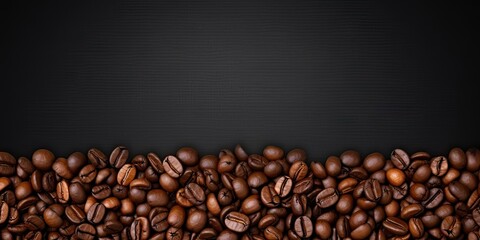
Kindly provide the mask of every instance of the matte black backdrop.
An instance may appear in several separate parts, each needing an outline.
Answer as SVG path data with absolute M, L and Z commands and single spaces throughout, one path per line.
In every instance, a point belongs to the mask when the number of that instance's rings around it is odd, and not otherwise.
M 202 154 L 215 153 L 220 149 L 242 143 L 249 152 L 258 152 L 267 144 L 276 144 L 289 149 L 300 146 L 307 150 L 311 159 L 322 160 L 327 156 L 353 147 L 364 154 L 377 150 L 387 154 L 395 147 L 402 147 L 408 151 L 427 150 L 435 154 L 445 153 L 453 146 L 467 147 L 480 146 L 479 90 L 470 83 L 479 81 L 479 8 L 472 5 L 425 4 L 420 1 L 395 3 L 355 1 L 181 1 L 90 1 L 43 3 L 3 3 L 0 86 L 1 125 L 0 150 L 29 156 L 35 148 L 48 147 L 61 156 L 76 150 L 85 151 L 94 145 L 108 153 L 118 144 L 127 145 L 135 154 L 155 151 L 165 156 L 184 144 L 197 147 Z

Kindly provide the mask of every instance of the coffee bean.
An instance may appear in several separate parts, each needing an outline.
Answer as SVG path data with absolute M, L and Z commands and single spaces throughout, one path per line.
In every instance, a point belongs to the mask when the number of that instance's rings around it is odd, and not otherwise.
M 71 179 L 73 176 L 73 174 L 68 165 L 67 160 L 68 159 L 63 158 L 59 158 L 53 163 L 52 168 L 53 170 L 56 174 L 65 179 Z M 83 164 L 78 166 L 80 168 Z
M 396 186 L 397 187 L 402 185 L 405 181 L 406 177 L 404 173 L 404 172 L 399 169 L 395 168 L 393 168 L 386 171 L 386 177 L 388 181 L 392 186 Z
M 87 156 L 90 162 L 90 163 L 99 168 L 105 168 L 107 165 L 108 164 L 107 157 L 102 151 L 96 148 L 91 148 L 93 149 L 88 150 Z
M 56 228 L 60 227 L 63 223 L 62 215 L 64 214 L 64 208 L 62 205 L 58 204 L 54 204 L 52 205 L 51 205 L 45 210 L 43 214 L 43 218 L 45 222 L 49 227 Z
M 323 190 L 317 195 L 316 200 L 316 204 L 321 208 L 327 208 L 337 203 L 337 202 L 339 198 L 339 194 L 337 190 L 333 188 L 328 188 Z
M 47 171 L 50 170 L 55 160 L 55 156 L 54 155 L 51 151 L 44 149 L 39 149 L 34 152 L 32 156 L 32 162 L 35 167 L 43 171 Z
M 237 212 L 233 211 L 233 212 L 228 213 L 225 217 L 224 223 L 227 228 L 235 232 L 241 233 L 246 231 L 249 228 L 250 224 L 250 219 L 245 215 L 239 212 Z
M 69 201 L 70 197 L 69 187 L 67 182 L 64 180 L 57 184 L 56 190 L 58 201 L 61 203 L 66 203 Z
M 378 180 L 374 179 L 370 179 L 365 181 L 364 190 L 365 195 L 368 200 L 376 202 L 379 201 L 382 196 L 382 189 L 380 184 Z
M 90 222 L 94 224 L 96 224 L 100 223 L 103 219 L 105 215 L 106 211 L 106 209 L 104 205 L 100 203 L 94 203 L 89 209 L 87 213 L 87 220 Z
M 393 164 L 396 168 L 404 170 L 405 169 L 410 165 L 410 159 L 408 155 L 404 150 L 400 149 L 396 149 L 391 152 L 391 160 Z
M 79 224 L 83 222 L 85 220 L 86 216 L 85 212 L 79 206 L 75 205 L 70 205 L 65 208 L 65 214 L 66 216 L 72 223 Z
M 304 238 L 308 238 L 312 235 L 313 231 L 313 225 L 311 219 L 306 216 L 302 216 L 300 217 L 299 217 L 295 220 L 294 227 L 295 232 L 299 237 Z
M 109 160 L 110 165 L 113 167 L 117 168 L 117 169 L 122 167 L 126 162 L 128 158 L 129 154 L 129 152 L 127 148 L 123 146 L 119 146 L 115 148 L 110 155 Z
M 183 173 L 183 167 L 180 161 L 174 156 L 170 156 L 172 155 L 165 157 L 165 159 L 163 161 L 163 167 L 167 174 L 174 178 L 179 178 Z
M 167 218 L 167 221 L 169 225 L 177 228 L 181 228 L 183 225 L 186 219 L 186 213 L 184 208 L 178 205 L 176 205 L 171 208 Z
M 299 181 L 303 179 L 307 176 L 308 172 L 308 166 L 305 162 L 301 161 L 295 161 L 290 168 L 289 172 L 289 176 L 294 182 Z
M 195 205 L 199 205 L 203 203 L 204 202 L 206 197 L 205 194 L 204 190 L 197 184 L 195 183 L 189 183 L 185 188 L 185 193 L 187 198 L 191 203 Z
M 33 231 L 41 230 L 45 228 L 45 223 L 43 219 L 36 215 L 30 215 L 24 219 L 25 226 L 30 230 Z
M 122 166 L 117 175 L 117 183 L 123 186 L 127 186 L 132 182 L 136 175 L 136 169 L 133 165 L 129 164 L 126 164 Z
M 0 203 L 0 224 L 2 224 L 7 221 L 7 220 L 9 216 L 9 207 L 7 203 L 3 201 L 1 202 Z
M 78 237 L 80 239 L 89 240 L 93 240 L 95 237 L 96 232 L 95 228 L 91 225 L 87 223 L 83 223 L 76 228 L 75 233 Z
M 442 156 L 440 156 L 433 158 L 431 161 L 430 166 L 432 174 L 438 176 L 442 176 L 446 174 L 448 170 L 448 162 L 446 158 Z
M 279 195 L 280 197 L 284 197 L 288 195 L 292 189 L 293 182 L 291 178 L 287 176 L 281 176 L 277 181 L 275 185 L 275 190 Z
M 396 235 L 403 235 L 407 234 L 408 230 L 409 230 L 408 225 L 408 224 L 401 219 L 396 217 L 388 217 L 382 224 L 385 229 L 392 233 Z
M 459 218 L 454 216 L 449 216 L 444 219 L 443 220 L 441 224 L 441 228 L 440 228 L 442 233 L 449 238 L 457 238 L 461 233 L 461 223 Z

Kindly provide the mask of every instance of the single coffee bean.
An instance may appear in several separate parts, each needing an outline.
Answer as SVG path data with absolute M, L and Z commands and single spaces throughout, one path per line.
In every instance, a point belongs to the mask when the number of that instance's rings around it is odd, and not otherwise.
M 102 200 L 110 196 L 112 192 L 112 191 L 109 185 L 105 184 L 101 184 L 103 185 L 98 185 L 93 187 L 92 190 L 92 196 L 99 200 Z
M 410 188 L 409 192 L 411 197 L 417 201 L 424 201 L 428 198 L 429 194 L 429 191 L 426 186 L 420 183 L 414 183 Z
M 236 197 L 240 199 L 245 199 L 249 194 L 249 187 L 247 183 L 243 178 L 238 177 L 232 180 L 232 189 Z
M 225 217 L 224 223 L 227 228 L 235 232 L 240 233 L 244 232 L 249 228 L 250 224 L 250 219 L 245 215 L 239 212 L 231 211 L 233 212 L 228 213 Z
M 459 218 L 454 216 L 449 216 L 445 218 L 444 218 L 441 224 L 441 226 L 440 228 L 442 233 L 449 238 L 457 238 L 461 233 L 461 222 Z
M 316 204 L 321 208 L 327 208 L 336 204 L 339 198 L 339 194 L 337 190 L 334 188 L 326 188 L 319 193 L 316 198 Z
M 263 156 L 267 158 L 267 159 L 271 161 L 281 159 L 284 155 L 284 150 L 277 146 L 268 145 L 270 146 L 266 146 L 263 150 Z
M 442 156 L 440 156 L 433 158 L 431 161 L 430 166 L 432 174 L 436 176 L 442 176 L 446 174 L 448 170 L 448 162 L 446 158 Z
M 313 232 L 313 225 L 311 219 L 306 216 L 301 216 L 295 220 L 294 227 L 295 232 L 299 237 L 304 238 L 308 238 L 312 236 Z
M 55 160 L 55 156 L 54 155 L 51 151 L 44 149 L 39 149 L 34 152 L 32 156 L 32 162 L 35 167 L 43 171 L 49 171 L 51 168 Z
M 1 201 L 0 204 L 0 224 L 4 224 L 2 223 L 6 222 L 9 217 L 9 207 L 7 203 L 3 201 Z
M 257 171 L 252 173 L 248 176 L 247 181 L 248 185 L 252 188 L 258 188 L 262 186 L 268 182 L 268 179 L 264 172 Z
M 57 184 L 56 190 L 58 201 L 61 203 L 66 203 L 69 201 L 70 197 L 69 187 L 68 183 L 64 180 Z
M 304 149 L 296 148 L 291 150 L 287 153 L 286 160 L 289 164 L 292 164 L 297 161 L 304 161 L 307 159 L 307 155 Z
M 45 223 L 43 219 L 36 215 L 30 215 L 24 219 L 24 223 L 27 228 L 32 231 L 34 231 L 41 230 L 45 228 Z
M 247 161 L 248 157 L 248 155 L 244 149 L 240 144 L 238 144 L 235 146 L 234 153 L 235 155 L 238 160 L 243 161 Z
M 388 217 L 382 224 L 385 229 L 392 233 L 396 235 L 403 235 L 407 234 L 409 229 L 407 223 L 401 219 L 396 217 Z
M 91 148 L 93 149 L 88 150 L 87 156 L 91 164 L 92 164 L 98 168 L 105 168 L 107 165 L 108 164 L 107 157 L 101 150 L 95 148 Z
M 170 175 L 170 176 L 174 178 L 178 178 L 182 175 L 184 170 L 182 165 L 180 161 L 175 156 L 169 155 L 163 160 L 163 167 L 166 173 Z
M 117 175 L 117 183 L 123 186 L 127 186 L 132 182 L 136 175 L 136 168 L 131 164 L 126 164 L 122 166 Z
M 466 152 L 467 163 L 466 164 L 466 170 L 470 172 L 475 172 L 479 170 L 480 168 L 480 150 L 477 148 L 469 148 Z
M 87 223 L 83 223 L 77 227 L 75 231 L 75 235 L 80 239 L 87 240 L 93 240 L 95 237 L 96 232 L 95 228 L 91 225 Z
M 363 162 L 363 168 L 369 172 L 369 173 L 373 173 L 382 169 L 385 165 L 386 161 L 384 156 L 380 153 L 376 152 L 377 153 L 372 153 L 366 156 Z
M 341 159 L 335 156 L 329 156 L 326 161 L 325 164 L 325 168 L 328 175 L 328 176 L 332 177 L 336 177 L 341 173 L 342 167 Z
M 190 231 L 195 233 L 199 233 L 202 229 L 203 230 L 206 225 L 208 219 L 208 215 L 205 211 L 192 208 L 189 212 L 185 223 L 186 229 Z
M 147 159 L 151 166 L 155 172 L 160 174 L 164 173 L 163 163 L 159 156 L 155 153 L 151 152 L 147 154 Z
M 289 172 L 289 176 L 294 182 L 299 181 L 303 179 L 307 176 L 308 172 L 308 166 L 305 162 L 301 161 L 295 161 L 290 168 Z
M 10 154 L 6 152 L 0 152 L 0 176 L 10 176 L 14 174 L 15 172 L 16 159 Z
M 68 165 L 67 160 L 68 159 L 63 158 L 59 158 L 53 163 L 52 168 L 53 170 L 56 174 L 65 179 L 71 179 L 73 176 L 73 174 Z M 79 168 L 81 167 L 80 165 Z
M 270 178 L 274 178 L 280 176 L 282 172 L 282 165 L 277 161 L 271 161 L 265 166 L 264 171 L 265 175 Z M 248 169 L 250 169 L 248 166 L 247 164 Z M 239 175 L 237 174 L 236 174 L 237 176 Z M 247 171 L 242 171 L 245 172 Z
M 399 169 L 404 170 L 410 165 L 410 159 L 408 155 L 404 150 L 400 149 L 396 149 L 391 152 L 391 160 L 394 166 Z
M 396 186 L 396 187 L 400 186 L 405 182 L 406 178 L 405 174 L 402 170 L 395 168 L 393 168 L 386 171 L 386 177 L 388 181 L 392 186 Z
M 448 189 L 458 200 L 463 201 L 467 200 L 468 199 L 470 195 L 470 191 L 465 185 L 458 181 L 453 181 L 448 185 Z
M 63 223 L 64 222 L 62 216 L 64 212 L 64 208 L 62 205 L 58 204 L 55 204 L 51 205 L 45 210 L 43 214 L 43 218 L 45 222 L 49 227 L 56 228 L 60 227 Z
M 263 204 L 270 208 L 272 208 L 277 206 L 280 204 L 281 200 L 280 196 L 278 194 L 274 188 L 275 187 L 269 186 L 264 186 L 261 191 L 260 196 L 260 198 Z
M 128 158 L 129 152 L 127 148 L 123 146 L 119 146 L 115 148 L 110 155 L 109 160 L 110 165 L 118 169 L 122 167 L 126 162 Z
M 186 218 L 186 213 L 184 208 L 178 205 L 176 205 L 171 208 L 167 218 L 167 223 L 168 221 L 169 225 L 177 228 L 181 228 L 185 222 Z
M 195 183 L 189 183 L 185 188 L 185 193 L 187 198 L 191 203 L 195 205 L 199 205 L 203 203 L 204 202 L 206 197 L 205 194 L 204 190 L 197 184 Z
M 178 149 L 176 153 L 177 158 L 185 165 L 188 166 L 193 166 L 197 165 L 199 161 L 198 152 L 194 148 L 188 147 L 183 147 L 179 149 Z
M 54 172 L 50 171 L 44 174 L 42 178 L 42 187 L 44 191 L 48 192 L 52 192 L 56 190 L 57 182 L 56 177 Z
M 258 195 L 257 194 L 253 194 L 255 195 L 252 195 L 243 200 L 241 207 L 241 212 L 247 215 L 249 215 L 258 212 L 260 209 L 261 211 L 261 203 Z
M 428 209 L 432 209 L 438 206 L 443 201 L 444 195 L 442 190 L 438 188 L 434 188 L 430 189 L 429 197 L 424 201 L 421 203 Z
M 401 215 L 400 213 L 401 218 L 406 219 L 410 219 L 410 218 L 418 216 L 423 213 L 424 209 L 424 208 L 421 204 L 415 203 L 413 204 L 411 204 L 405 207 L 401 210 Z
M 451 167 L 461 170 L 466 167 L 467 159 L 465 152 L 461 149 L 457 147 L 452 149 L 451 149 L 448 156 L 448 159 Z
M 80 179 L 83 183 L 89 183 L 96 179 L 97 174 L 97 170 L 96 170 L 94 165 L 93 164 L 89 164 L 89 165 L 84 166 L 80 171 L 79 175 Z
M 119 207 L 121 203 L 120 202 L 118 198 L 114 197 L 108 197 L 102 201 L 102 205 L 105 206 L 106 209 L 115 209 Z
M 90 222 L 94 224 L 96 224 L 100 223 L 103 219 L 105 215 L 106 211 L 106 209 L 104 205 L 100 203 L 94 203 L 89 209 L 87 213 L 87 220 Z
M 279 195 L 281 197 L 285 197 L 289 194 L 292 189 L 293 182 L 291 178 L 287 176 L 281 176 L 277 181 L 275 185 L 275 190 Z
M 368 200 L 376 202 L 379 201 L 382 196 L 382 189 L 380 184 L 378 180 L 374 179 L 367 179 L 364 186 L 364 191 L 365 195 Z
M 15 196 L 17 200 L 21 200 L 27 197 L 31 194 L 33 190 L 31 185 L 30 182 L 26 181 L 19 183 L 15 188 Z
M 83 222 L 85 220 L 86 216 L 85 211 L 84 213 L 83 209 L 76 205 L 70 205 L 65 208 L 65 214 L 66 216 L 72 223 L 79 224 Z

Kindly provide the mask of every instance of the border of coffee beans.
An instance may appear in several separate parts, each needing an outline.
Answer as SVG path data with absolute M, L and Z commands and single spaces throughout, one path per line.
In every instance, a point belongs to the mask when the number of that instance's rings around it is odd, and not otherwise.
M 0 152 L 0 239 L 226 239 L 230 240 L 243 239 L 428 239 L 479 239 L 480 211 L 479 185 L 480 151 L 476 148 L 466 149 L 452 148 L 446 156 L 432 156 L 426 152 L 409 153 L 397 148 L 387 157 L 377 152 L 363 156 L 355 150 L 344 151 L 340 156 L 330 156 L 323 163 L 308 160 L 306 152 L 298 148 L 286 152 L 278 146 L 266 146 L 261 154 L 249 154 L 238 144 L 233 150 L 223 149 L 216 155 L 200 155 L 192 147 L 182 147 L 174 154 L 161 157 L 154 152 L 132 156 L 124 145 L 117 147 L 108 155 L 96 148 L 89 149 L 87 153 L 75 152 L 65 158 L 56 156 L 50 150 L 38 149 L 30 158 L 22 157 L 17 158 L 6 152 Z

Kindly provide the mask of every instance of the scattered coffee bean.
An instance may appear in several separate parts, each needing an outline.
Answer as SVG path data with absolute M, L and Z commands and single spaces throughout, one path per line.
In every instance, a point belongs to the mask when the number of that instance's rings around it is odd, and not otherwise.
M 33 153 L 31 160 L 25 157 L 16 158 L 7 152 L 0 152 L 0 239 L 261 239 L 466 239 L 480 239 L 480 197 L 479 190 L 480 150 L 453 148 L 444 156 L 432 156 L 425 152 L 417 152 L 410 155 L 402 149 L 394 149 L 388 158 L 377 152 L 363 156 L 355 150 L 344 151 L 340 156 L 329 156 L 324 163 L 309 161 L 304 150 L 297 148 L 287 152 L 277 146 L 266 146 L 260 154 L 249 154 L 238 144 L 234 150 L 222 149 L 218 155 L 201 155 L 192 147 L 183 147 L 162 159 L 157 153 L 137 154 L 130 159 L 128 149 L 122 146 L 116 147 L 108 157 L 100 149 L 92 148 L 85 153 L 75 152 L 66 157 L 56 157 L 50 150 L 40 149 Z

